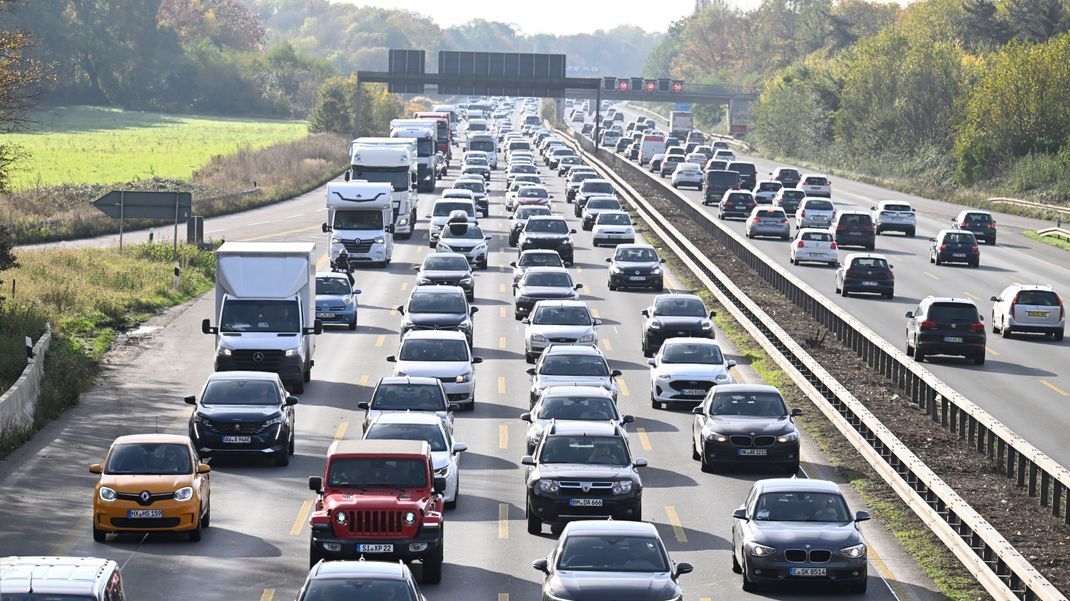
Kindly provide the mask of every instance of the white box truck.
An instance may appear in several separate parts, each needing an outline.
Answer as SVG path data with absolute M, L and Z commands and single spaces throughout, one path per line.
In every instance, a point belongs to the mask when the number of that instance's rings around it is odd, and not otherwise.
M 437 183 L 438 163 L 437 151 L 438 121 L 433 119 L 393 119 L 390 124 L 390 138 L 410 138 L 417 141 L 418 188 L 418 192 L 434 192 Z
M 418 169 L 416 159 L 416 140 L 409 138 L 395 138 L 367 137 L 354 140 L 350 146 L 351 166 L 344 176 L 346 181 L 357 180 L 386 183 L 391 186 L 393 235 L 400 239 L 410 239 L 415 227 L 419 200 L 418 187 Z
M 315 317 L 315 243 L 227 242 L 216 251 L 215 327 L 208 318 L 202 321 L 202 332 L 215 335 L 216 343 L 214 365 L 215 371 L 252 370 L 278 373 L 284 383 L 298 393 L 303 392 L 305 383 L 310 381 L 315 349 L 315 336 L 321 333 L 322 325 Z
M 694 128 L 693 121 L 693 113 L 689 111 L 673 111 L 670 113 L 669 124 L 670 135 L 676 137 L 682 141 L 686 139 L 688 133 Z
M 351 264 L 370 263 L 385 267 L 391 261 L 394 244 L 393 237 L 391 185 L 385 182 L 350 181 L 346 182 L 328 182 L 326 204 L 329 220 L 321 225 L 323 232 L 328 234 L 329 255 L 332 262 L 336 259 L 342 248 L 346 249 Z

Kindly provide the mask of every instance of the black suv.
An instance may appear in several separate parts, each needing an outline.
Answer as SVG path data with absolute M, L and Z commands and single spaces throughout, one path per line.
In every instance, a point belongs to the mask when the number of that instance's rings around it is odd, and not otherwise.
M 417 271 L 417 285 L 440 285 L 460 287 L 464 292 L 469 302 L 474 301 L 474 277 L 469 262 L 465 256 L 457 253 L 447 253 L 439 252 L 425 257 L 421 265 L 414 265 L 413 269 Z
M 894 278 L 892 267 L 885 256 L 880 254 L 873 254 L 853 253 L 848 255 L 841 266 L 837 270 L 835 283 L 836 291 L 844 296 L 857 292 L 870 293 L 877 293 L 886 298 L 892 298 L 894 294 Z
M 557 523 L 586 518 L 612 518 L 618 520 L 640 520 L 642 516 L 642 483 L 637 470 L 648 465 L 644 458 L 632 458 L 625 431 L 616 422 L 554 421 L 543 435 L 534 455 L 525 456 L 521 462 L 528 467 L 525 479 L 527 491 L 526 516 L 528 533 L 541 534 L 543 522 Z
M 739 173 L 741 180 L 741 187 L 745 189 L 751 190 L 756 186 L 757 182 L 756 168 L 755 163 L 743 161 L 733 161 L 728 164 L 727 169 Z
M 333 561 L 322 561 L 313 566 L 298 596 L 296 601 L 319 601 L 335 594 L 341 594 L 348 598 L 389 599 L 400 601 L 425 601 L 409 567 L 402 562 L 365 561 L 363 557 L 359 560 Z
M 929 239 L 930 243 L 929 261 L 937 265 L 944 263 L 965 263 L 972 267 L 979 267 L 980 252 L 977 240 L 972 232 L 961 230 L 942 230 L 934 237 Z
M 994 220 L 992 214 L 986 211 L 970 210 L 963 210 L 956 218 L 952 220 L 953 225 L 962 230 L 969 231 L 973 233 L 977 239 L 983 241 L 987 244 L 992 245 L 996 245 L 997 233 L 996 223 Z
M 261 457 L 271 455 L 278 466 L 286 466 L 294 452 L 295 430 L 294 426 L 296 398 L 288 395 L 278 374 L 269 372 L 216 372 L 210 375 L 203 389 L 199 400 L 194 396 L 186 396 L 183 401 L 195 407 L 188 424 L 190 440 L 202 458 L 218 455 L 244 454 Z
M 649 288 L 659 291 L 664 289 L 664 271 L 660 265 L 665 261 L 659 258 L 656 251 L 652 246 L 644 244 L 622 244 L 617 246 L 613 257 L 604 259 L 610 264 L 608 286 L 611 291 L 628 288 Z
M 688 337 L 714 338 L 714 328 L 711 319 L 716 316 L 716 312 L 707 310 L 701 298 L 690 294 L 665 294 L 656 296 L 652 305 L 641 312 L 644 317 L 642 345 L 644 357 L 653 357 L 667 338 Z
M 412 330 L 454 330 L 464 333 L 471 347 L 473 337 L 473 323 L 472 316 L 478 311 L 478 307 L 470 306 L 465 291 L 458 286 L 436 285 L 418 285 L 413 290 L 406 304 L 395 307 L 396 311 L 403 316 L 400 331 L 401 339 Z
M 961 356 L 972 359 L 975 364 L 980 365 L 985 362 L 986 342 L 986 333 L 984 324 L 975 304 L 967 299 L 929 296 L 922 300 L 916 309 L 905 314 L 908 319 L 906 330 L 906 353 L 919 362 L 931 355 L 944 355 Z
M 532 216 L 527 221 L 524 228 L 519 237 L 518 242 L 520 252 L 531 249 L 547 249 L 557 251 L 564 263 L 571 266 L 574 262 L 574 249 L 572 235 L 577 231 L 573 229 L 569 229 L 565 219 L 559 216 Z
M 726 191 L 739 189 L 740 185 L 740 177 L 737 172 L 724 170 L 708 170 L 704 173 L 702 186 L 703 194 L 703 204 L 708 205 L 713 205 L 719 203 Z
M 835 241 L 839 247 L 848 246 L 862 247 L 868 250 L 873 250 L 875 246 L 876 235 L 873 221 L 869 213 L 860 211 L 837 211 L 829 228 L 834 232 Z
M 772 179 L 780 182 L 786 188 L 795 188 L 799 183 L 801 179 L 801 175 L 797 169 L 792 168 L 780 167 L 771 172 Z

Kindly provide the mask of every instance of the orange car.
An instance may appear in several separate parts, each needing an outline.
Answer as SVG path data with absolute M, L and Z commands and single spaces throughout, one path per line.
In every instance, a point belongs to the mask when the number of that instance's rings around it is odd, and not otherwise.
M 200 541 L 202 528 L 210 526 L 210 466 L 200 463 L 188 436 L 145 434 L 118 437 L 107 453 L 104 464 L 90 465 L 90 473 L 101 474 L 94 493 L 93 534 L 95 542 L 104 542 L 109 532 L 187 532 L 191 541 Z

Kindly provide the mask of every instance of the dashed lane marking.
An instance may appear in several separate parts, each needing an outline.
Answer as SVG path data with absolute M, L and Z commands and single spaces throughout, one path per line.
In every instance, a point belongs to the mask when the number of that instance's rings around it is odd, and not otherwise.
M 509 435 L 508 426 L 505 424 L 501 424 L 499 427 L 499 449 L 507 449 L 509 441 Z
M 630 392 L 626 383 L 622 378 L 618 383 L 620 390 L 620 394 L 625 397 L 630 397 Z
M 509 535 L 508 530 L 508 504 L 504 503 L 499 503 L 498 520 L 498 539 L 508 539 Z
M 262 593 L 260 601 L 273 601 L 275 594 L 275 588 L 265 588 Z
M 642 448 L 646 451 L 652 451 L 652 446 L 650 442 L 646 429 L 641 427 L 636 429 L 639 437 Z
M 262 235 L 244 238 L 240 241 L 254 241 L 272 238 L 278 238 L 289 234 L 312 230 L 315 229 L 319 229 L 320 226 L 317 225 L 313 226 L 307 226 L 290 230 L 280 232 L 276 232 Z M 251 226 L 256 224 L 248 224 Z M 266 221 L 261 223 L 267 223 Z
M 969 292 L 964 292 L 965 296 L 975 301 L 980 301 L 980 298 L 973 294 Z
M 499 343 L 498 345 L 500 349 L 505 349 L 507 344 L 507 338 L 503 336 L 499 338 Z
M 385 341 L 385 335 L 379 335 L 375 343 L 375 347 L 378 348 L 382 347 Z
M 991 348 L 987 346 L 986 347 L 986 352 L 994 356 L 1000 356 L 1000 353 Z
M 608 352 L 612 352 L 613 351 L 613 347 L 609 339 L 603 338 L 602 341 L 604 349 Z
M 504 318 L 507 317 L 507 309 L 505 306 L 501 306 L 500 309 L 500 317 Z
M 290 535 L 294 536 L 299 535 L 302 531 L 308 514 L 312 506 L 312 500 L 305 500 L 302 505 L 294 522 L 290 530 Z
M 1051 390 L 1064 397 L 1070 397 L 1070 393 L 1066 391 L 1052 383 L 1046 380 L 1042 379 L 1038 381 Z
M 498 379 L 498 393 L 504 395 L 505 393 L 505 384 L 506 382 L 505 377 L 501 376 Z
M 923 271 L 923 275 L 924 275 L 934 280 L 938 280 L 941 279 L 937 276 L 929 272 L 925 271 Z
M 499 292 L 503 294 L 506 293 L 507 289 L 506 283 L 505 285 L 504 283 L 499 285 Z
M 600 319 L 600 314 L 599 309 L 595 308 L 591 310 L 592 316 L 596 319 Z
M 368 374 L 362 374 L 359 379 L 358 382 L 358 386 L 362 387 L 367 385 L 369 378 Z
M 400 290 L 403 292 L 408 289 L 409 284 L 407 281 L 403 281 L 400 286 Z
M 665 508 L 668 519 L 673 528 L 675 537 L 677 542 L 684 543 L 688 540 L 675 506 L 666 506 Z
M 344 420 L 339 423 L 334 436 L 334 440 L 339 440 L 343 438 L 348 427 L 349 421 Z

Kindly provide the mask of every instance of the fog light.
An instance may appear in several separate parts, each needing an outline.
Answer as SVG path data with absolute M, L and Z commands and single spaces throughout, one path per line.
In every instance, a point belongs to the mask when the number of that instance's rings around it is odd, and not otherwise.
M 755 569 L 752 571 L 756 574 L 761 574 L 762 572 L 762 570 L 760 569 Z
M 328 542 L 326 543 L 322 543 L 323 548 L 327 551 L 332 552 L 337 552 L 341 551 L 341 543 L 332 543 Z
M 417 553 L 426 551 L 428 547 L 428 543 L 413 543 L 409 545 L 409 551 L 412 552 Z

